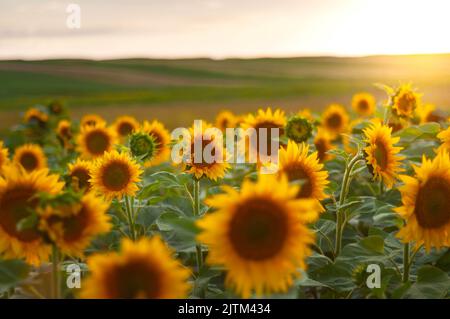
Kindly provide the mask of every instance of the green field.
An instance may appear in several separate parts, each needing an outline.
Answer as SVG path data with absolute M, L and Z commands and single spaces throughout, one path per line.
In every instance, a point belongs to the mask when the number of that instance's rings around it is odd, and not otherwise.
M 87 112 L 97 112 L 110 119 L 120 114 L 127 113 L 143 119 L 159 118 L 170 126 L 181 125 L 197 117 L 211 119 L 219 109 L 228 108 L 240 113 L 254 110 L 260 106 L 279 106 L 292 112 L 304 106 L 320 109 L 332 102 L 340 102 L 349 105 L 352 94 L 362 90 L 371 92 L 384 99 L 384 94 L 372 85 L 378 82 L 395 85 L 402 81 L 412 82 L 424 95 L 424 100 L 438 105 L 443 108 L 450 109 L 450 55 L 424 55 L 419 56 L 378 56 L 358 58 L 337 58 L 327 57 L 293 58 L 232 59 L 222 60 L 200 59 L 170 60 L 142 59 L 108 60 L 103 61 L 81 60 L 9 61 L 0 61 L 0 130 L 19 121 L 21 111 L 36 103 L 44 103 L 55 98 L 65 101 L 76 118 Z

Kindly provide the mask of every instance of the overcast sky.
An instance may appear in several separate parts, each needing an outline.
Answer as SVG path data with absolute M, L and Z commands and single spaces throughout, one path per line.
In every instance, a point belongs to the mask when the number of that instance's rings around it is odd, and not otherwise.
M 53 0 L 0 0 L 0 59 L 11 58 L 26 58 L 31 59 L 55 57 L 111 58 L 116 57 L 192 57 L 203 56 L 215 58 L 236 57 L 319 55 L 334 55 L 347 56 L 379 54 L 439 53 L 450 52 L 450 0 L 241 0 L 86 0 L 59 1 Z M 69 29 L 66 25 L 67 16 L 66 9 L 69 3 L 77 3 L 81 9 L 81 29 Z

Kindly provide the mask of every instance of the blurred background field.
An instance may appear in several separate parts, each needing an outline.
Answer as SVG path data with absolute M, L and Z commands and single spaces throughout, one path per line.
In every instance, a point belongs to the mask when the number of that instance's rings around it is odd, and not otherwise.
M 162 60 L 156 59 L 86 60 L 0 61 L 0 132 L 20 121 L 21 112 L 33 105 L 57 99 L 66 103 L 75 119 L 88 112 L 98 113 L 110 120 L 121 114 L 127 113 L 141 119 L 159 118 L 170 127 L 185 126 L 195 118 L 213 119 L 218 110 L 226 108 L 238 113 L 252 111 L 265 106 L 281 107 L 289 112 L 294 112 L 305 106 L 319 110 L 332 102 L 341 102 L 349 108 L 352 95 L 359 91 L 368 91 L 376 95 L 378 99 L 385 99 L 385 94 L 373 86 L 374 82 L 397 85 L 400 81 L 412 82 L 419 91 L 424 93 L 423 100 L 444 109 L 450 109 L 450 54 L 435 55 L 379 56 L 352 58 L 319 57 L 285 58 L 229 59 L 222 60 L 200 59 Z

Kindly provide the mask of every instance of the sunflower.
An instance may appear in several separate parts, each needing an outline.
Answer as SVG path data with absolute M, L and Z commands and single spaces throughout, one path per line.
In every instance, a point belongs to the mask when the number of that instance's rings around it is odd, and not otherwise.
M 3 141 L 0 141 L 0 173 L 2 172 L 2 168 L 9 163 L 9 150 L 3 146 Z
M 411 84 L 402 84 L 397 90 L 395 94 L 392 98 L 392 108 L 395 115 L 400 117 L 407 118 L 412 118 L 416 109 L 420 103 L 420 99 L 421 95 L 415 92 L 412 88 Z
M 92 162 L 88 161 L 82 160 L 78 158 L 74 163 L 68 163 L 68 175 L 70 179 L 70 185 L 77 191 L 83 190 L 88 191 L 91 189 L 91 185 L 89 181 L 91 178 L 91 172 L 94 166 Z
M 13 159 L 14 162 L 19 164 L 29 172 L 35 170 L 43 169 L 47 167 L 47 159 L 42 149 L 39 145 L 33 144 L 26 144 L 16 148 L 15 153 Z
M 221 131 L 225 132 L 226 128 L 235 128 L 237 121 L 236 117 L 232 112 L 226 110 L 219 112 L 216 117 L 215 126 L 221 130 Z
M 375 179 L 382 180 L 387 187 L 392 187 L 399 172 L 401 172 L 400 164 L 403 157 L 397 155 L 403 148 L 393 146 L 401 139 L 398 137 L 392 137 L 391 134 L 392 129 L 378 122 L 372 124 L 367 128 L 363 130 L 367 145 L 364 149 L 368 166 Z
M 136 242 L 126 239 L 122 240 L 122 248 L 120 253 L 97 254 L 88 258 L 87 263 L 91 273 L 90 277 L 84 282 L 81 297 L 93 299 L 130 299 L 134 298 L 149 299 L 169 299 L 186 298 L 190 288 L 188 281 L 191 272 L 178 261 L 172 257 L 172 252 L 159 237 L 155 235 L 152 239 L 143 238 Z
M 303 108 L 296 114 L 299 116 L 306 119 L 311 122 L 314 122 L 314 117 L 309 108 Z
M 257 152 L 257 159 L 260 163 L 259 145 L 262 138 L 266 139 L 266 146 L 267 154 L 265 155 L 271 156 L 272 142 L 272 134 L 271 129 L 279 129 L 279 138 L 284 134 L 284 129 L 286 125 L 286 118 L 284 112 L 277 108 L 273 113 L 271 108 L 267 108 L 266 111 L 259 109 L 256 116 L 252 114 L 248 115 L 245 120 L 240 126 L 244 129 L 254 128 L 257 134 L 256 149 L 253 150 Z M 266 129 L 266 132 L 265 132 L 261 129 Z
M 114 150 L 110 152 L 105 153 L 103 157 L 99 159 L 95 162 L 94 167 L 91 174 L 92 178 L 90 180 L 93 190 L 103 195 L 108 199 L 117 198 L 121 199 L 123 195 L 134 196 L 138 189 L 137 183 L 140 181 L 140 176 L 142 173 L 140 166 L 126 153 L 120 153 Z
M 342 105 L 336 104 L 330 104 L 324 112 L 322 116 L 322 127 L 329 132 L 332 137 L 335 138 L 341 133 L 347 132 L 348 126 L 349 121 L 349 117 L 345 109 Z
M 51 101 L 47 106 L 48 109 L 51 114 L 57 115 L 61 115 L 65 110 L 63 103 L 62 103 L 59 101 Z
M 450 245 L 450 203 L 448 199 L 450 192 L 450 158 L 448 153 L 445 151 L 440 153 L 432 160 L 426 159 L 424 155 L 421 167 L 414 166 L 415 173 L 415 177 L 403 175 L 400 177 L 404 184 L 400 189 L 402 196 L 402 206 L 395 210 L 406 222 L 405 226 L 399 231 L 398 236 L 405 242 L 409 242 L 414 241 L 417 247 L 423 244 L 428 252 L 432 246 L 437 248 Z
M 328 176 L 328 172 L 323 169 L 323 164 L 319 163 L 318 155 L 317 151 L 309 155 L 309 146 L 303 142 L 300 146 L 293 141 L 289 141 L 287 147 L 280 149 L 279 156 L 279 176 L 285 174 L 290 181 L 298 181 L 302 182 L 299 193 L 297 195 L 298 198 L 313 198 L 319 200 L 325 199 L 327 197 L 324 190 L 329 181 L 327 180 Z
M 84 158 L 95 158 L 101 156 L 106 152 L 111 151 L 116 141 L 116 135 L 114 131 L 104 125 L 89 125 L 82 127 L 80 133 L 77 138 L 78 150 Z
M 374 96 L 368 93 L 358 93 L 353 96 L 352 101 L 352 106 L 356 113 L 357 113 L 362 116 L 369 116 L 373 114 L 375 110 L 376 104 L 376 102 Z
M 113 125 L 114 129 L 115 130 L 117 135 L 121 138 L 125 138 L 126 137 L 130 134 L 138 129 L 140 125 L 139 123 L 134 117 L 130 116 L 120 116 L 122 117 L 118 117 Z
M 80 203 L 56 206 L 57 207 L 46 207 L 40 215 L 40 222 L 39 229 L 47 234 L 50 240 L 58 246 L 63 253 L 80 258 L 84 256 L 84 251 L 89 245 L 92 239 L 100 234 L 107 233 L 111 228 L 110 218 L 106 213 L 108 206 L 103 200 L 97 197 L 92 193 L 87 193 L 81 198 Z
M 44 126 L 48 121 L 48 115 L 45 113 L 36 108 L 29 108 L 31 109 L 27 110 L 24 116 L 24 122 L 27 123 L 35 123 L 41 125 L 39 126 Z
M 69 142 L 72 140 L 73 134 L 71 126 L 71 122 L 67 120 L 62 120 L 60 121 L 59 121 L 57 126 L 56 131 L 58 138 L 64 147 L 68 148 L 72 147 L 71 143 Z
M 436 123 L 444 122 L 446 121 L 446 117 L 437 110 L 435 105 L 431 104 L 422 104 L 424 105 L 420 105 L 416 108 L 416 112 L 419 118 L 420 122 L 420 124 L 422 124 L 430 122 L 438 122 Z
M 288 138 L 298 143 L 304 142 L 308 140 L 312 136 L 312 132 L 313 128 L 309 120 L 303 117 L 297 115 L 289 118 L 286 125 L 285 129 L 285 133 Z
M 17 226 L 19 222 L 27 218 L 31 217 L 32 211 L 38 207 L 38 200 L 35 196 L 40 193 L 57 194 L 62 190 L 64 184 L 58 181 L 58 175 L 49 175 L 47 169 L 37 170 L 31 172 L 27 172 L 19 166 L 15 165 L 9 165 L 3 168 L 3 177 L 0 177 L 0 253 L 6 258 L 24 258 L 29 264 L 38 265 L 43 261 L 47 261 L 51 250 L 50 246 L 46 244 L 41 234 L 37 228 L 30 227 L 19 231 Z
M 170 156 L 170 146 L 171 138 L 169 133 L 162 123 L 156 120 L 152 122 L 144 121 L 141 130 L 146 133 L 152 136 L 157 144 L 156 151 L 152 158 L 144 163 L 145 167 L 155 166 L 160 164 L 168 160 Z
M 104 126 L 106 125 L 106 121 L 100 116 L 95 114 L 87 114 L 82 117 L 80 125 L 82 129 L 83 128 L 87 126 L 97 126 L 99 125 Z
M 441 151 L 447 150 L 447 152 L 450 152 L 450 127 L 445 130 L 441 131 L 437 136 L 441 141 L 442 143 L 438 149 L 438 152 Z
M 248 299 L 254 290 L 258 296 L 275 292 L 286 292 L 293 282 L 294 278 L 300 276 L 299 268 L 306 268 L 305 259 L 310 253 L 309 245 L 314 242 L 314 238 L 305 223 L 317 218 L 318 214 L 317 201 L 309 199 L 297 199 L 298 186 L 290 185 L 285 177 L 278 179 L 273 175 L 260 175 L 257 183 L 253 183 L 247 180 L 243 182 L 240 193 L 230 186 L 223 186 L 224 193 L 212 196 L 206 200 L 207 205 L 216 208 L 216 212 L 206 215 L 196 223 L 201 230 L 197 240 L 210 247 L 207 262 L 211 265 L 218 265 L 223 266 L 227 269 L 226 284 L 235 289 L 237 293 Z
M 324 162 L 329 160 L 333 158 L 333 154 L 328 154 L 327 152 L 335 148 L 332 144 L 331 142 L 332 138 L 328 131 L 323 129 L 322 127 L 318 127 L 318 130 L 316 135 L 314 139 L 314 144 L 317 151 L 319 161 Z
M 223 178 L 227 170 L 230 166 L 226 161 L 227 154 L 223 144 L 222 144 L 212 136 L 210 137 L 205 135 L 205 130 L 212 127 L 210 124 L 202 124 L 202 131 L 198 132 L 193 128 L 190 129 L 191 136 L 190 147 L 190 163 L 183 163 L 183 168 L 187 173 L 192 174 L 198 179 L 204 176 L 215 181 L 219 178 Z M 208 147 L 211 151 L 211 155 L 215 158 L 207 159 L 204 158 L 205 150 Z M 201 148 L 197 150 L 196 144 L 201 146 Z M 201 154 L 196 156 L 197 152 Z

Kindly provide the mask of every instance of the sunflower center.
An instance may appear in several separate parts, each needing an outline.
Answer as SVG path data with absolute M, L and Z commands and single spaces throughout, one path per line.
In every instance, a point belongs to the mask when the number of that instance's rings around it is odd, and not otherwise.
M 108 283 L 109 289 L 115 298 L 125 299 L 142 298 L 153 299 L 158 298 L 161 294 L 161 275 L 159 269 L 146 260 L 142 260 L 135 258 L 134 260 L 130 260 L 125 264 L 119 266 L 112 270 L 112 273 L 108 275 L 109 280 Z
M 81 238 L 85 229 L 89 222 L 88 217 L 88 213 L 85 207 L 83 205 L 77 214 L 72 214 L 68 216 L 60 217 L 62 216 L 52 216 L 49 221 L 49 224 L 61 223 L 63 231 L 63 236 L 65 241 L 72 242 L 77 240 Z
M 328 149 L 326 145 L 326 141 L 323 139 L 317 139 L 314 143 L 317 151 L 318 153 L 318 158 L 321 163 L 325 158 L 326 156 L 326 152 L 328 151 Z
M 123 122 L 119 124 L 118 131 L 121 136 L 126 136 L 130 134 L 133 131 L 134 127 L 131 123 L 127 122 Z
M 31 171 L 35 170 L 38 166 L 38 160 L 34 153 L 28 152 L 24 152 L 20 158 L 20 163 L 27 171 Z
M 103 170 L 102 183 L 103 181 L 104 186 L 111 190 L 115 191 L 119 191 L 125 189 L 129 182 L 130 182 L 131 176 L 129 168 L 125 163 L 117 162 L 112 162 L 105 166 Z
M 367 111 L 369 108 L 369 104 L 367 100 L 363 99 L 359 101 L 358 106 L 359 110 L 363 111 Z
M 211 167 L 215 162 L 214 160 L 210 163 L 206 162 L 204 155 L 210 155 L 208 154 L 204 154 L 205 149 L 209 144 L 213 142 L 209 139 L 205 139 L 204 135 L 203 137 L 199 137 L 195 138 L 198 139 L 202 138 L 202 142 L 201 140 L 202 146 L 200 151 L 201 153 L 201 161 L 200 163 L 197 159 L 196 161 L 195 150 L 195 143 L 194 141 L 191 145 L 191 153 L 192 161 L 191 165 L 201 168 Z M 211 152 L 210 154 L 213 160 L 215 158 L 216 154 L 216 149 L 217 148 L 213 147 L 211 148 Z
M 35 188 L 22 186 L 23 187 L 17 187 L 6 191 L 0 199 L 0 224 L 3 230 L 10 235 L 24 242 L 30 242 L 39 238 L 40 236 L 37 230 L 32 228 L 28 228 L 22 231 L 17 230 L 17 224 L 22 220 L 30 216 L 37 204 L 37 200 L 30 200 L 36 193 Z
M 262 122 L 255 126 L 255 129 L 257 133 L 257 145 L 256 149 L 258 154 L 260 153 L 260 149 L 261 140 L 265 140 L 266 144 L 266 153 L 268 153 L 263 155 L 266 155 L 271 156 L 272 152 L 272 128 L 279 129 L 279 131 L 278 138 L 282 135 L 284 130 L 278 125 L 272 122 Z M 267 130 L 262 130 L 262 129 L 266 129 Z
M 243 258 L 258 261 L 268 259 L 278 254 L 282 249 L 286 239 L 288 227 L 285 213 L 281 207 L 271 201 L 260 198 L 249 200 L 238 206 L 230 225 L 229 237 L 232 245 L 236 252 Z
M 398 108 L 402 111 L 407 113 L 411 111 L 414 107 L 415 100 L 414 96 L 410 93 L 405 93 L 398 98 Z
M 450 204 L 449 200 L 450 188 L 450 182 L 444 178 L 436 177 L 432 177 L 422 186 L 421 186 L 417 195 L 414 213 L 420 226 L 427 228 L 438 228 L 450 221 Z
M 60 132 L 61 136 L 65 138 L 70 139 L 72 135 L 70 129 L 70 127 L 68 126 L 64 126 L 61 130 Z
M 155 147 L 156 145 L 155 151 L 156 155 L 160 154 L 162 150 L 162 146 L 161 148 L 162 143 L 162 139 L 161 135 L 156 132 L 152 132 L 148 134 L 153 137 L 155 142 Z
M 104 132 L 95 130 L 97 131 L 92 131 L 86 138 L 86 144 L 88 151 L 92 154 L 97 155 L 101 155 L 109 148 L 110 144 L 110 140 L 109 138 Z
M 78 188 L 81 189 L 88 189 L 90 185 L 89 183 L 90 175 L 88 171 L 85 169 L 79 168 L 74 170 L 73 170 L 71 174 L 72 180 L 78 184 Z
M 378 165 L 384 170 L 387 168 L 388 162 L 388 156 L 387 151 L 385 145 L 382 141 L 376 141 L 375 145 L 376 147 L 374 151 L 374 157 Z
M 332 113 L 326 120 L 326 126 L 334 129 L 338 129 L 340 128 L 342 124 L 342 120 L 341 116 L 337 113 Z
M 284 170 L 287 175 L 290 182 L 295 181 L 301 181 L 301 187 L 299 192 L 297 195 L 298 198 L 308 198 L 312 196 L 313 186 L 311 182 L 311 179 L 308 173 L 304 170 L 303 166 L 298 163 L 294 163 L 284 168 Z

